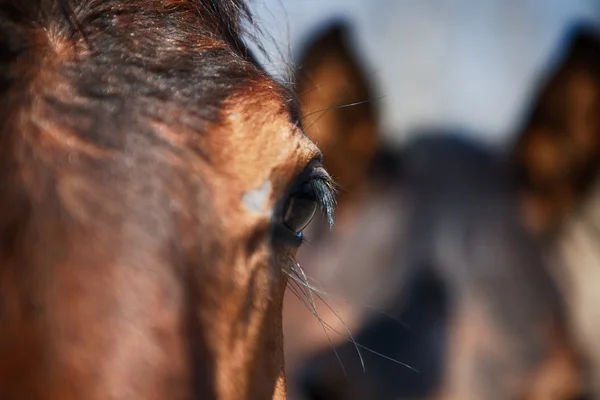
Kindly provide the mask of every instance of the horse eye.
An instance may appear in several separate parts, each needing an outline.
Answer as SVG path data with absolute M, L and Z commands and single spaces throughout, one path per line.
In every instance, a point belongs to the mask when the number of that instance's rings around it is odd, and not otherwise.
M 305 182 L 298 190 L 291 194 L 286 203 L 283 212 L 283 224 L 292 231 L 298 234 L 300 234 L 312 220 L 317 210 L 318 204 L 313 187 L 309 182 Z

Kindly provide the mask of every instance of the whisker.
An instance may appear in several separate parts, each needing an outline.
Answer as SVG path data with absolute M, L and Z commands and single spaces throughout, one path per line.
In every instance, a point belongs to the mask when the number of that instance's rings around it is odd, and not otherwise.
M 395 359 L 378 352 L 375 351 L 369 348 L 358 343 L 355 343 L 357 346 L 371 353 L 390 361 L 403 366 L 415 372 L 419 373 L 420 371 L 414 368 L 407 364 Z
M 318 90 L 332 84 L 332 83 L 328 82 L 326 83 L 316 84 L 311 88 L 301 93 L 296 93 L 296 97 L 299 98 L 316 90 Z M 376 75 L 381 72 L 380 69 L 375 69 L 366 75 L 366 79 L 371 79 Z M 347 93 L 351 85 L 347 85 L 346 91 L 342 93 L 341 97 Z M 296 70 L 300 71 L 304 69 L 304 68 L 305 67 L 301 66 Z M 314 82 L 314 80 L 310 78 L 310 75 L 308 79 Z
M 360 351 L 356 341 L 351 331 L 337 311 L 332 308 L 323 298 L 320 294 L 315 292 L 316 296 L 338 319 L 344 326 L 350 338 L 350 340 L 354 345 L 360 360 L 363 371 L 364 373 L 366 370 L 363 357 Z M 304 272 L 301 268 L 301 270 L 304 276 L 305 276 Z
M 321 296 L 318 292 L 312 290 L 312 286 L 308 283 L 308 279 L 303 269 L 299 263 L 294 260 L 295 266 L 290 266 L 291 270 L 300 278 L 298 271 L 302 274 L 304 284 L 310 294 L 311 298 L 311 302 L 315 303 L 314 302 L 313 293 L 315 293 L 317 297 L 338 319 L 344 326 L 351 340 L 354 344 L 358 355 L 360 359 L 362 370 L 366 371 L 363 358 L 361 353 L 351 332 L 351 331 L 337 311 L 334 310 Z
M 338 95 L 334 103 L 335 104 L 341 101 L 349 92 L 351 86 L 350 85 L 346 85 L 345 89 Z M 305 128 L 305 131 L 307 131 L 311 128 L 325 115 L 327 110 L 332 110 L 336 108 L 334 106 L 333 108 L 325 109 L 326 110 L 321 110 L 322 114 L 317 118 L 313 121 L 311 125 Z M 302 117 L 303 121 L 307 116 L 308 115 L 303 115 Z M 314 113 L 309 113 L 310 116 Z
M 321 89 L 327 86 L 327 85 L 331 85 L 331 83 L 322 83 L 324 84 L 314 85 L 312 88 L 305 91 L 301 93 L 296 93 L 296 95 L 299 99 L 300 98 L 305 95 Z
M 312 127 L 324 117 L 328 111 L 330 111 L 341 108 L 346 108 L 344 107 L 348 105 L 339 105 L 337 106 L 333 106 L 323 109 L 311 112 L 311 113 L 302 116 L 303 119 L 314 114 L 319 113 L 323 113 L 317 117 L 310 125 L 305 127 L 305 131 L 309 131 Z M 373 100 L 364 100 L 366 101 L 358 102 L 363 104 L 369 102 Z M 355 105 L 359 105 L 354 103 L 353 103 Z M 372 99 L 375 100 L 377 99 Z
M 313 282 L 319 285 L 319 287 L 311 286 L 311 290 L 322 295 L 326 296 L 328 300 L 336 300 L 345 302 L 349 304 L 373 311 L 378 314 L 385 316 L 394 321 L 398 323 L 408 330 L 411 330 L 411 328 L 407 323 L 387 312 L 381 310 L 371 305 L 362 303 L 358 304 L 340 296 L 335 296 L 330 294 L 325 291 L 320 283 L 315 279 L 307 275 L 308 280 Z
M 308 294 L 307 298 L 310 302 L 310 305 L 314 311 L 314 315 L 316 315 L 318 321 L 322 328 L 337 359 L 343 372 L 346 378 L 346 372 L 340 357 L 339 356 L 327 331 L 325 326 L 325 322 L 320 316 L 317 309 L 316 304 L 313 297 L 311 289 L 308 286 L 302 285 L 306 289 L 305 294 Z
M 321 319 L 322 324 L 327 328 L 348 341 L 354 343 L 352 344 L 356 346 L 373 354 L 403 366 L 411 370 L 416 372 L 420 372 L 420 371 L 409 365 L 391 357 L 387 356 L 372 349 L 359 343 L 351 337 L 346 335 L 339 331 L 326 321 Z M 304 283 L 296 278 L 295 276 L 288 274 L 289 277 L 293 279 L 293 283 L 298 287 L 298 285 L 304 285 Z M 305 306 L 308 306 L 307 302 L 299 297 L 297 293 L 294 288 L 292 291 L 293 295 L 294 293 Z M 320 301 L 327 305 L 327 303 L 320 297 L 318 297 Z M 319 316 L 314 314 L 311 310 L 309 310 L 315 317 L 319 318 Z M 366 372 L 366 370 L 363 363 L 363 372 Z M 339 361 L 339 356 L 336 354 Z M 331 349 L 334 350 L 335 354 L 335 349 Z
M 373 101 L 378 101 L 383 99 L 387 96 L 380 96 L 380 97 L 357 102 L 333 106 L 323 109 L 311 112 L 303 116 L 305 118 L 321 112 L 331 111 L 332 110 L 345 108 L 366 104 Z
M 316 307 L 316 303 L 314 301 L 311 290 L 307 287 L 303 285 L 302 286 L 298 285 L 298 286 L 302 291 L 302 287 L 306 288 L 305 293 L 303 289 L 304 295 L 308 294 L 307 299 L 310 299 L 310 303 L 303 301 L 303 304 L 308 307 L 309 305 L 312 309 L 312 312 L 309 308 L 309 311 L 315 316 L 327 338 L 331 348 L 333 351 L 338 361 L 344 375 L 347 379 L 347 374 L 342 362 L 330 336 L 325 326 L 326 322 L 321 318 Z M 296 283 L 299 284 L 299 282 Z

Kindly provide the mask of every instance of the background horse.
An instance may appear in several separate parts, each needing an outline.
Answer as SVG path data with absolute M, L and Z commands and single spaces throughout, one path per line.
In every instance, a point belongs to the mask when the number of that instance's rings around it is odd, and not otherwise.
M 341 282 L 360 281 L 365 288 L 381 287 L 381 293 L 370 289 L 370 302 L 382 308 L 386 315 L 369 314 L 351 326 L 361 350 L 366 371 L 361 366 L 355 343 L 343 343 L 331 351 L 324 338 L 321 346 L 323 353 L 307 363 L 299 379 L 305 396 L 314 399 L 416 398 L 455 399 L 573 399 L 587 392 L 584 371 L 587 347 L 576 346 L 577 331 L 572 324 L 573 307 L 565 296 L 561 278 L 548 261 L 549 237 L 569 209 L 578 208 L 595 173 L 597 129 L 596 85 L 598 52 L 593 35 L 584 28 L 570 35 L 571 45 L 545 82 L 508 158 L 477 143 L 458 138 L 463 132 L 437 130 L 426 132 L 402 149 L 400 179 L 387 187 L 392 199 L 395 193 L 396 207 L 405 211 L 388 215 L 397 226 L 391 247 L 397 250 L 364 256 L 367 245 L 346 248 L 345 260 L 360 260 L 363 269 L 340 269 L 321 285 L 327 290 L 332 280 L 336 295 L 365 300 L 358 285 L 343 291 Z M 591 306 L 587 306 L 588 325 L 593 322 Z M 579 272 L 580 282 L 595 275 Z M 367 244 L 378 239 L 366 234 L 364 240 Z M 390 298 L 390 285 L 394 286 L 396 295 Z M 595 284 L 586 280 L 590 294 Z M 558 174 L 547 178 L 547 170 Z M 590 244 L 591 235 L 581 242 Z M 417 373 L 398 362 L 414 367 Z M 328 84 L 321 80 L 315 87 Z M 578 199 L 565 204 L 564 199 Z M 361 346 L 379 353 L 372 354 Z

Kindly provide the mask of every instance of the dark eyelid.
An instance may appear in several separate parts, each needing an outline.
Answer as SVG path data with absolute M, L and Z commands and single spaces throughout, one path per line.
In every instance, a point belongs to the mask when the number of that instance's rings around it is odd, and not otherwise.
M 329 183 L 333 183 L 332 179 L 325 169 L 322 164 L 322 155 L 318 153 L 307 163 L 305 167 L 299 175 L 295 178 L 294 183 L 297 185 L 309 181 L 313 179 L 320 179 L 324 180 Z
M 318 167 L 313 168 L 312 172 L 310 176 L 311 179 L 321 179 L 326 181 L 329 183 L 333 184 L 333 181 L 331 177 L 327 172 L 322 166 L 318 166 Z

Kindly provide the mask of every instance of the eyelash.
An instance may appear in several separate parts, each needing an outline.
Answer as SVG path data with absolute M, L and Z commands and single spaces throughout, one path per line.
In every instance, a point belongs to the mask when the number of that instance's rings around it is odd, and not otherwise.
M 320 209 L 327 219 L 328 224 L 330 229 L 334 229 L 335 221 L 336 189 L 333 180 L 328 176 L 324 177 L 317 177 L 310 180 L 309 183 L 312 187 L 315 193 L 315 196 Z
M 320 209 L 321 214 L 325 216 L 330 229 L 333 229 L 335 218 L 335 196 L 336 192 L 334 182 L 322 167 L 318 166 L 317 167 L 307 168 L 304 173 L 297 178 L 296 183 L 288 192 L 284 200 L 279 209 L 274 225 L 274 233 L 273 238 L 280 244 L 298 248 L 306 241 L 302 232 L 314 217 L 314 214 L 310 215 L 305 214 L 303 219 L 303 212 L 309 211 L 310 208 L 302 210 L 307 206 L 307 193 L 310 193 L 313 200 L 314 210 Z M 310 192 L 306 192 L 307 187 L 310 188 Z M 308 221 L 305 226 L 303 221 Z

